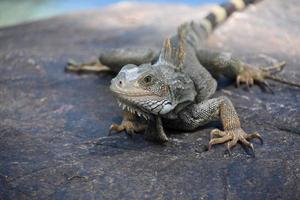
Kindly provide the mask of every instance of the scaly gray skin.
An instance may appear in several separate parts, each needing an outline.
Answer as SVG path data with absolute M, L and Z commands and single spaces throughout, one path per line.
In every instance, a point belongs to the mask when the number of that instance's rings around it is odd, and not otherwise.
M 201 45 L 216 25 L 222 22 L 235 11 L 243 9 L 247 5 L 254 2 L 253 0 L 235 0 L 218 7 L 198 23 L 192 22 L 186 23 L 180 26 L 176 35 L 166 40 L 161 51 L 146 49 L 119 49 L 108 52 L 100 56 L 100 62 L 80 65 L 70 64 L 67 69 L 74 72 L 89 71 L 100 71 L 109 69 L 119 73 L 112 81 L 110 88 L 124 112 L 123 121 L 120 125 L 113 124 L 109 130 L 118 132 L 125 131 L 130 134 L 143 131 L 146 139 L 165 143 L 168 139 L 164 131 L 164 127 L 188 131 L 194 130 L 212 121 L 220 120 L 224 130 L 215 129 L 211 131 L 211 138 L 208 148 L 215 144 L 226 143 L 229 151 L 239 141 L 253 150 L 253 145 L 248 141 L 254 138 L 262 139 L 258 133 L 246 134 L 241 127 L 238 116 L 231 101 L 225 96 L 212 98 L 217 86 L 216 78 L 220 75 L 235 79 L 238 83 L 245 83 L 249 86 L 257 83 L 269 88 L 265 78 L 274 79 L 295 86 L 300 86 L 295 83 L 291 83 L 273 76 L 272 71 L 281 71 L 285 63 L 280 63 L 266 69 L 260 69 L 252 68 L 228 53 L 213 52 L 205 49 L 201 49 Z

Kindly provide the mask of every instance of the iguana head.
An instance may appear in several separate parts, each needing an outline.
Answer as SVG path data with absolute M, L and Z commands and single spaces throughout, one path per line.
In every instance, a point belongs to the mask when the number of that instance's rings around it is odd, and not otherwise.
M 112 80 L 110 88 L 112 92 L 113 92 L 122 108 L 135 113 L 146 115 L 152 114 L 157 115 L 164 115 L 175 109 L 180 104 L 184 104 L 193 101 L 196 95 L 194 84 L 188 75 L 179 70 L 174 64 L 160 57 L 159 61 L 155 64 L 143 64 L 139 66 L 133 65 L 134 64 L 125 65 L 114 79 Z
M 163 47 L 158 61 L 153 65 L 149 63 L 138 66 L 131 64 L 124 66 L 116 77 L 112 80 L 110 88 L 115 95 L 122 108 L 134 113 L 141 114 L 146 117 L 151 115 L 163 115 L 175 110 L 176 112 L 189 103 L 195 100 L 196 93 L 194 84 L 190 77 L 182 70 L 185 55 L 184 48 L 184 41 L 182 36 L 180 33 L 178 40 L 179 42 L 177 47 L 172 46 L 170 38 L 166 40 Z

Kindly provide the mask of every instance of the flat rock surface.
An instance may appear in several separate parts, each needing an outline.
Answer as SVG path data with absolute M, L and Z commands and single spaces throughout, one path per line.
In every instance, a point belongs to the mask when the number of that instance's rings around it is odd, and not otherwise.
M 243 128 L 248 132 L 258 131 L 264 138 L 264 146 L 255 141 L 256 158 L 250 157 L 240 145 L 235 148 L 231 157 L 226 153 L 224 145 L 215 146 L 210 152 L 206 151 L 210 131 L 213 127 L 208 126 L 191 133 L 175 134 L 167 130 L 172 141 L 165 145 L 160 145 L 144 141 L 142 134 L 130 138 L 123 133 L 107 137 L 108 129 L 112 122 L 117 123 L 121 122 L 121 111 L 109 91 L 109 85 L 113 74 L 85 75 L 66 74 L 64 70 L 67 60 L 71 58 L 81 62 L 96 59 L 99 52 L 116 47 L 160 47 L 164 38 L 174 33 L 181 22 L 202 17 L 206 9 L 181 5 L 164 5 L 129 3 L 122 3 L 104 9 L 88 11 L 17 26 L 0 29 L 0 199 L 290 199 L 297 199 L 300 195 L 300 89 L 276 83 L 272 83 L 275 94 L 263 92 L 256 86 L 250 89 L 236 88 L 225 81 L 218 91 L 219 95 L 224 94 L 230 97 L 234 103 L 240 116 Z M 290 80 L 300 82 L 300 2 L 296 0 L 267 0 L 235 15 L 212 35 L 208 43 L 208 47 L 230 51 L 252 64 L 266 65 L 273 61 L 272 57 L 289 62 L 287 67 L 280 75 Z

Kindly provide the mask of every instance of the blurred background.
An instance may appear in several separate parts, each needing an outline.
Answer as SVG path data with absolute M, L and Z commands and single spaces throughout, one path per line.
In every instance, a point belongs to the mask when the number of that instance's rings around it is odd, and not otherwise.
M 35 20 L 46 18 L 63 14 L 82 10 L 87 9 L 93 9 L 106 6 L 117 3 L 126 1 L 114 0 L 0 0 L 0 27 L 10 26 L 25 22 L 29 22 Z M 188 0 L 184 1 L 174 0 L 144 0 L 136 1 L 128 0 L 125 2 L 139 2 L 162 3 L 166 3 L 187 4 L 192 6 L 195 5 L 207 4 L 216 3 L 221 3 L 227 0 Z

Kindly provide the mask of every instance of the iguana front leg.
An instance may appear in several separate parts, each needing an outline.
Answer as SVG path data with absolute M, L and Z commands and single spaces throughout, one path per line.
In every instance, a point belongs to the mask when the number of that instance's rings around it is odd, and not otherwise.
M 202 65 L 216 78 L 221 74 L 228 78 L 235 79 L 236 81 L 236 85 L 239 86 L 243 83 L 250 87 L 255 84 L 255 83 L 268 89 L 272 92 L 272 90 L 269 86 L 268 82 L 265 80 L 270 79 L 276 81 L 293 86 L 300 87 L 300 84 L 289 81 L 283 79 L 273 75 L 274 74 L 280 72 L 284 67 L 286 63 L 284 62 L 277 63 L 271 66 L 266 67 L 262 68 L 256 68 L 250 65 L 243 62 L 239 59 L 235 57 L 230 53 L 226 52 L 220 52 L 212 51 L 204 49 L 198 49 L 197 52 L 197 57 Z
M 121 70 L 122 67 L 128 64 L 140 65 L 144 63 L 152 63 L 158 59 L 159 51 L 157 50 L 146 48 L 148 49 L 140 48 L 121 48 L 117 49 L 108 50 L 100 54 L 99 60 L 93 62 L 83 63 L 79 64 L 73 61 L 69 61 L 67 66 L 66 71 L 78 73 L 97 73 L 105 71 L 111 71 L 117 73 Z
M 162 123 L 161 117 L 156 115 L 157 116 L 151 116 L 147 121 L 144 119 L 130 112 L 124 111 L 123 112 L 123 119 L 121 124 L 120 125 L 116 124 L 112 124 L 110 127 L 109 131 L 109 135 L 114 131 L 118 133 L 125 131 L 129 136 L 131 136 L 135 133 L 142 132 L 144 131 L 144 136 L 146 140 L 153 141 L 161 143 L 164 143 L 168 141 L 168 138 L 165 133 L 164 130 Z
M 244 130 L 241 128 L 240 121 L 232 103 L 227 97 L 221 97 L 208 100 L 198 104 L 194 104 L 189 106 L 183 111 L 179 115 L 180 119 L 184 122 L 184 127 L 180 128 L 188 129 L 192 130 L 209 122 L 220 119 L 224 130 L 215 129 L 211 131 L 211 136 L 212 138 L 209 143 L 208 147 L 209 151 L 213 145 L 223 143 L 227 143 L 227 147 L 229 152 L 238 142 L 240 142 L 247 147 L 253 150 L 253 145 L 248 141 L 254 138 L 258 138 L 262 141 L 261 137 L 258 133 L 246 134 Z
M 144 135 L 146 140 L 155 141 L 155 142 L 164 143 L 168 141 L 169 140 L 164 131 L 163 125 L 162 124 L 162 120 L 160 116 L 156 115 L 157 116 L 152 116 L 152 118 L 148 121 L 148 125 Z
M 141 132 L 145 130 L 147 126 L 147 122 L 142 118 L 132 113 L 127 111 L 123 111 L 123 119 L 120 125 L 116 124 L 112 124 L 110 127 L 109 132 L 109 136 L 114 131 L 118 133 L 125 131 L 130 136 L 134 134 L 134 133 Z
M 111 71 L 111 69 L 107 66 L 103 65 L 99 60 L 93 62 L 83 63 L 78 63 L 73 60 L 69 60 L 65 69 L 66 72 L 72 72 L 80 74 L 81 73 L 97 73 L 107 71 Z

